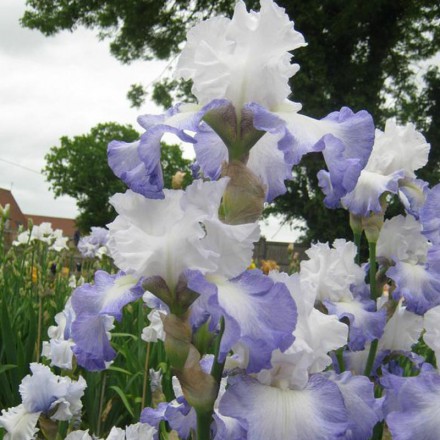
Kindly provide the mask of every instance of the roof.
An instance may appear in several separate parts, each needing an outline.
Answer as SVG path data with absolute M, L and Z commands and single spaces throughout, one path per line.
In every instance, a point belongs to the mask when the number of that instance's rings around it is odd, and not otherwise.
M 48 222 L 52 224 L 52 229 L 62 229 L 64 236 L 73 237 L 77 228 L 74 219 L 57 217 L 35 215 L 33 214 L 23 214 L 11 191 L 6 189 L 0 188 L 0 203 L 3 207 L 8 203 L 10 206 L 10 230 L 17 230 L 20 225 L 27 226 L 27 219 L 31 218 L 34 225 L 39 225 L 44 222 Z

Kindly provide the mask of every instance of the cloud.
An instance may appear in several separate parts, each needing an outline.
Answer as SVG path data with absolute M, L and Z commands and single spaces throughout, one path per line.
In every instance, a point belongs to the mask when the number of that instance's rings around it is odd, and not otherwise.
M 19 57 L 25 55 L 30 55 L 34 54 L 50 41 L 37 31 L 34 31 L 20 27 L 19 21 L 25 9 L 24 1 L 22 2 L 15 0 L 2 0 L 0 8 L 0 53 L 13 57 Z

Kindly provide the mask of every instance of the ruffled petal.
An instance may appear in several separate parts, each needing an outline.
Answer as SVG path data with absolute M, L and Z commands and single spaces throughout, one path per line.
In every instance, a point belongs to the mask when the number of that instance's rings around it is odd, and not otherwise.
M 327 243 L 317 243 L 305 252 L 310 259 L 301 263 L 301 282 L 307 285 L 307 289 L 311 290 L 315 296 L 316 300 L 329 300 L 335 302 L 347 299 L 351 299 L 353 295 L 350 290 L 350 286 L 361 284 L 365 276 L 364 270 L 354 262 L 357 251 L 353 242 L 347 242 L 343 239 L 338 239 L 334 241 L 332 249 Z
M 248 376 L 237 376 L 229 378 L 229 385 L 219 405 L 220 414 L 236 418 L 247 431 L 248 438 L 255 440 L 284 440 L 290 438 L 297 440 L 325 440 L 337 438 L 345 433 L 348 427 L 348 417 L 341 393 L 336 385 L 321 375 L 316 375 L 311 377 L 306 387 L 301 390 L 281 389 L 261 384 L 256 380 Z
M 399 197 L 401 201 L 405 208 L 406 212 L 412 215 L 418 219 L 420 211 L 425 202 L 426 198 L 426 194 L 428 189 L 428 182 L 418 179 L 404 178 L 399 183 Z
M 23 404 L 28 412 L 48 412 L 51 406 L 57 399 L 66 395 L 68 390 L 69 384 L 68 380 L 55 375 L 52 372 L 48 367 L 41 364 L 33 363 L 29 366 L 33 375 L 27 375 L 22 381 L 19 387 L 19 389 Z
M 361 173 L 355 188 L 341 199 L 342 205 L 352 213 L 359 216 L 368 216 L 370 212 L 379 213 L 383 210 L 379 200 L 381 195 L 386 192 L 397 194 L 398 190 L 398 182 L 404 175 L 403 171 L 397 171 L 389 175 L 383 175 L 364 169 Z
M 78 431 L 73 431 L 66 436 L 65 439 L 66 440 L 93 440 L 92 436 L 89 433 L 87 429 L 86 431 L 80 430 L 76 430 Z
M 115 140 L 108 144 L 108 163 L 113 172 L 132 190 L 148 198 L 159 199 L 164 199 L 163 187 L 164 183 L 162 170 L 160 162 L 161 152 L 161 139 L 166 132 L 175 135 L 184 142 L 195 143 L 194 138 L 185 133 L 183 129 L 191 125 L 194 112 L 189 112 L 179 116 L 180 108 L 177 106 L 168 110 L 165 114 L 156 116 L 146 115 L 137 119 L 146 130 L 139 141 L 129 143 Z
M 360 301 L 357 299 L 353 299 L 333 303 L 328 301 L 324 302 L 330 314 L 334 314 L 341 320 L 346 317 L 350 322 L 349 329 L 349 336 L 348 345 L 350 350 L 355 351 L 363 350 L 366 343 L 379 338 L 382 336 L 387 318 L 385 309 L 376 312 L 374 301 L 369 300 Z
M 437 363 L 438 365 L 440 362 L 440 328 L 439 324 L 440 320 L 440 306 L 436 306 L 425 313 L 424 318 L 424 325 L 425 333 L 423 334 L 423 338 L 426 344 L 435 352 Z
M 51 339 L 50 342 L 43 342 L 43 346 L 42 355 L 51 360 L 50 365 L 59 367 L 59 368 L 72 370 L 72 366 L 73 354 L 72 349 L 75 344 L 72 340 Z
M 382 350 L 399 351 L 410 352 L 413 345 L 416 344 L 419 339 L 423 329 L 423 317 L 410 312 L 400 301 L 394 313 L 387 323 L 382 337 L 379 342 L 379 348 Z
M 143 195 L 146 197 L 160 199 L 164 197 L 163 190 L 163 177 L 162 170 L 159 163 L 148 169 L 139 156 L 139 151 L 140 141 L 129 143 L 114 140 L 108 144 L 108 162 L 110 167 L 116 176 L 122 180 L 127 186 L 135 192 Z M 150 152 L 157 156 L 157 150 L 160 149 L 160 142 L 156 149 Z
M 186 213 L 180 205 L 184 191 L 166 191 L 164 201 L 148 199 L 129 191 L 124 194 L 117 194 L 110 199 L 119 214 L 115 221 L 109 225 L 110 235 L 109 246 L 116 265 L 123 270 L 133 273 L 140 277 L 160 276 L 168 283 L 170 288 L 176 285 L 179 276 L 186 268 L 196 268 L 204 271 L 215 270 L 216 266 L 209 257 L 214 253 L 203 246 L 201 241 L 205 235 L 201 222 L 206 215 L 200 217 L 191 212 Z
M 126 440 L 153 440 L 154 437 L 157 431 L 155 428 L 145 423 L 138 423 L 127 426 L 125 431 L 126 435 Z
M 337 196 L 331 192 L 337 189 L 338 196 L 352 190 L 361 171 L 367 162 L 373 145 L 374 137 L 374 125 L 370 114 L 364 110 L 354 114 L 348 107 L 343 107 L 340 112 L 333 112 L 321 120 L 317 120 L 300 114 L 284 106 L 275 111 L 287 124 L 287 128 L 293 137 L 293 150 L 296 157 L 295 163 L 298 163 L 303 154 L 311 152 L 323 151 L 324 157 L 329 168 L 328 180 L 324 186 L 328 192 L 329 200 Z M 342 159 L 347 166 L 343 170 L 339 164 Z
M 391 267 L 386 274 L 396 283 L 396 288 L 393 293 L 394 298 L 405 298 L 407 310 L 422 315 L 430 308 L 440 304 L 440 274 L 433 271 L 421 264 L 414 264 L 403 262 L 397 262 L 395 266 Z
M 260 381 L 269 384 L 274 381 L 286 383 L 292 386 L 301 388 L 305 386 L 311 373 L 321 372 L 333 362 L 328 353 L 347 344 L 348 332 L 348 326 L 338 321 L 337 317 L 333 315 L 326 315 L 313 307 L 315 294 L 307 287 L 307 283 L 302 284 L 299 275 L 288 276 L 280 273 L 272 272 L 269 276 L 277 281 L 282 281 L 288 288 L 297 305 L 298 315 L 296 327 L 294 332 L 295 342 L 282 354 L 278 349 L 273 353 L 271 362 L 273 369 L 261 372 L 258 377 Z
M 203 244 L 217 255 L 217 268 L 214 273 L 230 279 L 239 275 L 249 266 L 253 253 L 254 243 L 257 242 L 260 236 L 260 228 L 258 223 L 251 223 L 235 225 L 228 225 L 215 218 L 203 221 L 206 232 Z
M 266 133 L 253 147 L 250 151 L 249 158 L 247 164 L 248 168 L 258 177 L 264 186 L 266 191 L 266 201 L 270 202 L 279 195 L 286 193 L 285 180 L 290 180 L 292 177 L 292 165 L 286 163 L 284 155 L 278 146 L 283 137 L 283 134 L 276 134 Z
M 203 122 L 202 122 L 198 128 L 195 137 L 196 142 L 194 148 L 198 163 L 204 175 L 212 180 L 216 180 L 220 177 L 222 164 L 229 161 L 228 149 L 222 140 L 210 126 Z
M 428 239 L 434 244 L 439 245 L 440 243 L 440 217 L 439 213 L 440 199 L 440 183 L 428 191 L 425 203 L 423 207 L 420 212 L 420 219 L 423 226 L 423 232 Z
M 39 430 L 36 426 L 41 412 L 28 412 L 22 404 L 21 405 L 2 411 L 0 418 L 0 427 L 3 427 L 7 432 L 4 438 L 6 440 L 33 440 L 35 435 Z
M 77 317 L 72 327 L 73 338 L 75 345 L 72 349 L 77 359 L 78 364 L 90 371 L 104 370 L 107 366 L 106 363 L 111 361 L 115 358 L 116 354 L 115 350 L 110 346 L 110 332 L 113 328 L 114 317 L 107 315 L 91 314 L 87 313 L 83 313 Z
M 384 132 L 376 129 L 376 137 L 372 154 L 367 166 L 367 169 L 383 175 L 390 175 L 398 171 L 403 171 L 405 178 L 416 178 L 414 171 L 419 169 L 427 164 L 430 147 L 421 133 L 416 130 L 414 124 L 409 123 L 404 126 L 399 126 L 392 118 L 386 121 Z
M 410 440 L 414 439 L 437 440 L 440 430 L 440 419 L 438 415 L 438 409 L 440 406 L 440 377 L 437 372 L 422 372 L 419 376 L 401 378 L 393 375 L 386 375 L 380 380 L 386 391 L 385 407 L 387 411 L 386 417 L 386 421 L 394 440 Z
M 349 426 L 345 434 L 341 439 L 348 440 L 369 440 L 372 434 L 373 429 L 377 422 L 383 419 L 381 401 L 374 398 L 374 385 L 366 376 L 354 376 L 349 372 L 345 372 L 339 375 L 331 372 L 326 376 L 337 385 L 343 397 L 348 416 Z
M 406 216 L 399 215 L 385 221 L 381 229 L 377 243 L 376 252 L 377 257 L 380 261 L 384 261 L 389 263 L 393 262 L 403 261 L 416 264 L 425 262 L 429 246 L 427 239 L 422 234 L 422 225 L 410 215 Z
M 296 320 L 296 306 L 288 290 L 284 284 L 274 282 L 257 270 L 245 272 L 237 278 L 230 280 L 214 276 L 207 276 L 207 282 L 198 273 L 190 273 L 188 279 L 188 286 L 193 290 L 208 298 L 203 301 L 203 306 L 212 318 L 212 323 L 218 323 L 221 317 L 224 316 L 225 322 L 225 331 L 221 342 L 219 359 L 224 360 L 226 356 L 234 345 L 239 342 L 245 345 L 249 351 L 249 364 L 247 368 L 248 372 L 255 372 L 270 366 L 271 352 L 277 348 L 283 351 L 290 346 L 294 339 L 292 335 Z
M 247 102 L 256 102 L 269 108 L 286 99 L 290 92 L 287 79 L 298 70 L 297 66 L 290 64 L 291 55 L 287 52 L 305 45 L 302 35 L 294 30 L 293 24 L 283 10 L 270 0 L 262 0 L 260 12 L 247 12 L 244 2 L 237 2 L 232 20 L 216 17 L 200 23 L 187 33 L 187 43 L 182 52 L 177 66 L 176 75 L 193 81 L 194 85 L 192 90 L 200 103 L 204 104 L 215 98 L 225 98 L 231 101 L 238 110 Z
M 101 270 L 95 271 L 95 285 L 85 284 L 77 288 L 72 295 L 72 305 L 76 315 L 87 313 L 106 314 L 114 317 L 118 320 L 122 320 L 122 310 L 125 305 L 140 298 L 144 293 L 140 281 L 131 275 L 127 275 L 121 272 L 115 275 L 111 275 Z

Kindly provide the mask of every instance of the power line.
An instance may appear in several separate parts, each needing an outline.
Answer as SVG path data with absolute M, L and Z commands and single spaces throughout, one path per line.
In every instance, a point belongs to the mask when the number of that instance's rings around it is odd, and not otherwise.
M 27 167 L 17 163 L 4 159 L 0 158 L 0 161 L 4 162 L 9 164 L 23 169 L 37 174 L 42 175 L 42 173 L 38 171 Z

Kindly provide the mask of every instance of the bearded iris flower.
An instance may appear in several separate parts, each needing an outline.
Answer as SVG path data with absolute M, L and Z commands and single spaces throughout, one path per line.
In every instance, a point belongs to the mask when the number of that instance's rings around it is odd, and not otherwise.
M 122 272 L 113 276 L 101 270 L 95 273 L 95 283 L 82 285 L 72 293 L 72 306 L 76 316 L 72 324 L 71 336 L 75 344 L 72 348 L 79 364 L 91 371 L 105 369 L 108 363 L 114 359 L 116 353 L 110 344 L 110 331 L 113 327 L 114 319 L 122 320 L 122 310 L 125 305 L 142 297 L 143 291 L 139 280 Z
M 403 296 L 409 310 L 422 315 L 430 308 L 440 304 L 440 276 L 436 267 L 439 258 L 436 251 L 438 245 L 431 246 L 427 239 L 423 234 L 423 225 L 412 217 L 412 216 L 397 216 L 385 222 L 379 236 L 377 257 L 383 262 L 384 267 L 390 266 L 386 273 L 395 283 L 396 287 L 393 293 L 394 298 L 398 299 Z
M 247 433 L 247 437 L 257 440 L 294 438 L 299 440 L 336 438 L 366 440 L 370 438 L 373 427 L 381 418 L 380 403 L 374 399 L 374 386 L 366 377 L 356 377 L 347 372 L 342 375 L 321 372 L 332 362 L 326 353 L 347 343 L 348 327 L 337 321 L 336 317 L 324 315 L 313 307 L 315 293 L 301 284 L 300 277 L 271 273 L 273 278 L 286 284 L 297 304 L 298 314 L 297 325 L 293 333 L 295 339 L 291 347 L 283 352 L 276 350 L 272 353 L 271 366 L 254 374 L 237 374 L 229 376 L 227 389 L 220 402 L 219 409 L 221 414 L 237 419 L 241 426 Z
M 177 286 L 179 278 L 186 269 L 195 269 L 205 273 L 220 274 L 231 278 L 240 274 L 247 266 L 252 254 L 253 244 L 259 238 L 259 226 L 255 223 L 236 225 L 228 225 L 221 222 L 218 213 L 222 196 L 228 182 L 228 178 L 215 182 L 194 181 L 186 190 L 164 190 L 165 198 L 161 200 L 148 199 L 131 191 L 113 196 L 111 201 L 119 215 L 114 222 L 108 225 L 110 232 L 109 248 L 116 264 L 119 268 L 138 277 L 152 278 L 159 277 L 172 291 Z
M 426 189 L 426 183 L 416 178 L 415 171 L 427 164 L 430 147 L 421 133 L 416 130 L 413 124 L 402 126 L 398 125 L 390 118 L 386 123 L 384 131 L 376 130 L 376 137 L 372 152 L 365 167 L 362 171 L 354 189 L 342 198 L 342 204 L 353 214 L 365 217 L 372 213 L 380 213 L 382 209 L 380 202 L 381 195 L 386 192 L 399 195 L 407 210 L 416 215 L 425 200 L 424 193 Z
M 54 375 L 48 367 L 37 363 L 32 363 L 30 367 L 32 374 L 25 377 L 20 385 L 19 391 L 23 401 L 19 406 L 2 411 L 0 418 L 0 426 L 7 430 L 5 440 L 19 439 L 24 440 L 31 440 L 38 431 L 37 424 L 39 418 L 42 414 L 56 421 L 69 420 L 80 417 L 82 407 L 81 398 L 86 387 L 86 381 L 81 377 L 77 381 L 73 381 L 69 378 Z
M 262 0 L 260 12 L 248 12 L 243 1 L 237 3 L 232 19 L 217 17 L 201 22 L 189 31 L 187 41 L 178 62 L 175 76 L 193 80 L 193 92 L 199 103 L 195 105 L 178 105 L 161 116 L 145 116 L 138 120 L 146 130 L 139 141 L 131 144 L 115 141 L 109 145 L 109 163 L 114 172 L 134 191 L 153 198 L 163 198 L 163 180 L 160 165 L 160 139 L 165 132 L 173 133 L 185 141 L 195 143 L 196 159 L 204 175 L 214 180 L 228 174 L 227 165 L 233 162 L 243 164 L 258 180 L 267 202 L 286 191 L 284 180 L 292 178 L 292 166 L 298 164 L 304 154 L 314 151 L 322 151 L 329 171 L 321 171 L 320 177 L 329 205 L 336 206 L 342 196 L 353 189 L 361 170 L 367 162 L 374 139 L 374 128 L 371 116 L 365 111 L 354 113 L 347 107 L 318 120 L 300 114 L 301 104 L 286 100 L 290 93 L 288 81 L 299 69 L 298 64 L 291 64 L 291 51 L 306 45 L 302 34 L 296 31 L 284 10 L 270 0 Z M 196 133 L 194 138 L 188 135 L 188 130 Z
M 72 348 L 74 345 L 72 338 L 72 324 L 75 319 L 75 313 L 72 307 L 70 298 L 69 298 L 63 311 L 59 313 L 55 316 L 55 320 L 58 325 L 49 327 L 48 332 L 48 336 L 51 338 L 49 342 L 45 341 L 43 344 L 42 355 L 51 360 L 51 366 L 55 365 L 60 368 L 68 369 L 72 370 L 72 365 L 73 355 Z

